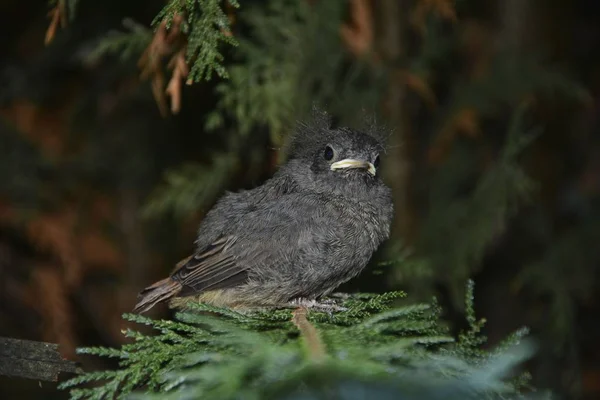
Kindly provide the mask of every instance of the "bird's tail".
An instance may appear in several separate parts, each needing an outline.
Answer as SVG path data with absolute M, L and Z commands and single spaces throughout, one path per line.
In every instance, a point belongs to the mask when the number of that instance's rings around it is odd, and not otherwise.
M 175 296 L 181 291 L 182 287 L 180 283 L 175 281 L 170 278 L 167 278 L 157 282 L 141 291 L 138 296 L 139 300 L 133 310 L 134 313 L 142 313 L 147 311 L 159 303 Z

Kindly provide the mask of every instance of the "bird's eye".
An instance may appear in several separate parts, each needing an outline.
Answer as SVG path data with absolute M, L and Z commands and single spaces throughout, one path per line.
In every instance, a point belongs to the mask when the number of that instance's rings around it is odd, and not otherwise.
M 325 149 L 324 152 L 324 159 L 328 161 L 333 159 L 334 155 L 334 151 L 332 147 L 328 145 Z
M 380 163 L 380 157 L 381 156 L 377 155 L 373 163 L 374 167 L 377 169 L 379 167 Z

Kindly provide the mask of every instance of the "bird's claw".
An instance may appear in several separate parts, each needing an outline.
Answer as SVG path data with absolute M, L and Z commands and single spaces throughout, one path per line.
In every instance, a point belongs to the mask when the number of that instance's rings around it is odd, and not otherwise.
M 334 300 L 328 299 L 323 300 L 319 302 L 315 300 L 311 300 L 302 298 L 298 298 L 291 301 L 290 305 L 294 307 L 302 307 L 319 312 L 323 312 L 331 315 L 335 312 L 342 312 L 348 309 L 337 304 Z

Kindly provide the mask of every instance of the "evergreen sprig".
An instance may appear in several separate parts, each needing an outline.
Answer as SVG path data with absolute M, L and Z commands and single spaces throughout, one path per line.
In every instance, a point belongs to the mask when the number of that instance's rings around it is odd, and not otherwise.
M 314 311 L 308 312 L 307 321 L 317 330 L 322 345 L 325 349 L 325 358 L 315 359 L 302 346 L 302 335 L 293 321 L 293 311 L 288 309 L 241 312 L 192 302 L 186 311 L 177 312 L 173 321 L 152 319 L 138 315 L 124 314 L 126 320 L 154 328 L 159 334 L 148 336 L 132 330 L 125 331 L 125 335 L 134 340 L 120 349 L 100 348 L 82 348 L 79 353 L 119 359 L 120 368 L 114 371 L 90 372 L 61 383 L 61 389 L 71 388 L 71 399 L 96 399 L 123 398 L 134 392 L 136 399 L 174 399 L 293 398 L 326 388 L 330 391 L 339 386 L 378 383 L 396 394 L 425 393 L 437 388 L 445 392 L 451 387 L 465 396 L 479 395 L 517 397 L 524 381 L 504 381 L 505 375 L 529 353 L 506 356 L 523 336 L 521 332 L 502 345 L 502 351 L 484 351 L 480 347 L 484 340 L 478 338 L 481 325 L 474 317 L 471 282 L 467 299 L 469 331 L 454 340 L 440 319 L 441 310 L 436 303 L 404 305 L 397 303 L 405 294 L 401 292 L 336 296 L 331 299 L 346 310 L 332 314 Z M 97 384 L 93 387 L 80 387 L 88 384 Z M 337 398 L 355 398 L 350 395 Z
M 209 167 L 193 163 L 185 164 L 176 169 L 166 171 L 164 183 L 155 189 L 143 211 L 145 216 L 152 217 L 171 213 L 176 216 L 185 216 L 197 210 L 200 205 L 207 204 L 219 194 L 228 178 L 234 173 L 239 165 L 239 161 L 235 154 L 218 154 L 213 157 L 213 163 Z
M 113 31 L 108 33 L 98 44 L 88 56 L 89 60 L 96 60 L 108 54 L 117 54 L 122 61 L 127 60 L 134 57 L 138 57 L 150 43 L 152 39 L 152 31 L 144 26 L 128 18 L 123 21 L 123 25 L 128 31 Z
M 261 136 L 267 136 L 272 148 L 284 149 L 292 124 L 309 113 L 314 103 L 327 104 L 328 111 L 339 116 L 344 122 L 358 124 L 364 115 L 361 111 L 365 106 L 377 104 L 382 92 L 381 77 L 359 61 L 350 59 L 340 41 L 339 30 L 346 8 L 342 2 L 318 2 L 312 5 L 302 0 L 271 0 L 259 6 L 246 5 L 236 17 L 237 24 L 251 33 L 237 37 L 240 45 L 233 50 L 232 61 L 227 63 L 228 79 L 218 81 L 215 88 L 217 99 L 216 107 L 206 115 L 205 126 L 207 132 L 219 132 L 228 136 L 228 153 L 226 158 L 216 157 L 210 168 L 191 164 L 166 172 L 167 181 L 152 195 L 146 208 L 146 215 L 156 217 L 169 213 L 180 216 L 186 215 L 211 202 L 217 194 L 216 189 L 226 186 L 238 165 L 234 165 L 235 158 L 242 159 L 241 154 L 248 155 L 248 143 L 263 142 Z M 245 157 L 247 170 L 261 170 L 267 155 L 254 147 L 252 157 Z M 180 11 L 183 3 L 171 2 L 154 22 L 170 18 Z M 284 151 L 278 151 L 278 163 L 285 159 Z M 193 25 L 203 25 L 198 20 Z
M 182 15 L 186 17 L 186 22 L 183 27 L 183 31 L 187 34 L 187 61 L 191 68 L 188 78 L 194 81 L 209 80 L 214 72 L 220 77 L 227 78 L 228 73 L 222 64 L 224 58 L 220 51 L 220 44 L 224 43 L 233 46 L 237 46 L 238 42 L 230 33 L 231 29 L 229 18 L 222 8 L 222 4 L 226 2 L 232 7 L 239 8 L 238 0 L 170 0 L 154 19 L 151 25 L 155 27 L 166 20 L 168 27 L 176 15 Z
M 230 79 L 219 82 L 216 88 L 218 99 L 216 109 L 208 115 L 206 122 L 207 131 L 222 128 L 228 120 L 233 122 L 236 134 L 245 135 L 265 127 L 274 146 L 285 145 L 289 126 L 309 113 L 314 103 L 327 104 L 328 111 L 348 124 L 357 123 L 356 118 L 362 117 L 361 109 L 378 104 L 383 93 L 383 82 L 377 72 L 361 61 L 349 57 L 346 49 L 340 39 L 339 29 L 343 22 L 347 9 L 344 2 L 316 2 L 312 4 L 301 0 L 270 0 L 260 7 L 247 6 L 239 15 L 239 23 L 248 28 L 249 34 L 239 38 L 240 45 L 234 50 L 233 58 L 234 62 L 229 65 Z
M 543 296 L 549 300 L 548 313 L 544 318 L 547 334 L 554 334 L 553 346 L 555 350 L 562 350 L 566 347 L 574 345 L 577 340 L 572 329 L 578 316 L 576 311 L 578 302 L 585 302 L 594 297 L 595 293 L 595 277 L 597 273 L 593 266 L 600 265 L 600 253 L 596 244 L 600 225 L 600 216 L 597 211 L 591 211 L 580 217 L 580 222 L 553 237 L 552 229 L 548 229 L 544 234 L 547 238 L 549 250 L 543 254 L 541 258 L 534 261 L 521 270 L 513 283 L 516 289 Z
M 526 124 L 526 105 L 524 104 L 513 112 L 507 132 L 504 145 L 499 153 L 496 161 L 479 176 L 477 177 L 476 158 L 469 147 L 457 145 L 450 157 L 445 168 L 440 169 L 433 178 L 429 195 L 429 213 L 424 223 L 417 246 L 418 252 L 427 262 L 418 264 L 427 268 L 448 270 L 452 269 L 452 274 L 444 274 L 453 293 L 455 304 L 459 304 L 464 294 L 460 284 L 476 271 L 489 247 L 504 231 L 508 222 L 524 204 L 531 199 L 536 189 L 535 181 L 528 176 L 519 163 L 519 157 L 524 149 L 540 134 L 539 130 L 528 130 Z
M 197 82 L 201 80 L 210 80 L 214 73 L 223 78 L 228 78 L 229 74 L 223 65 L 224 57 L 221 53 L 221 43 L 236 47 L 238 42 L 231 34 L 231 24 L 228 17 L 222 8 L 224 0 L 170 0 L 151 22 L 151 28 L 157 29 L 160 24 L 166 22 L 169 28 L 175 15 L 185 16 L 185 21 L 182 27 L 182 31 L 187 37 L 186 61 L 191 68 L 187 79 Z M 148 46 L 152 39 L 153 30 L 126 18 L 123 23 L 127 31 L 113 31 L 101 39 L 90 55 L 93 59 L 109 54 L 116 54 L 123 60 L 140 55 Z M 226 1 L 231 7 L 238 8 L 240 4 L 235 0 Z M 79 0 L 69 0 L 69 7 L 74 10 L 74 4 Z

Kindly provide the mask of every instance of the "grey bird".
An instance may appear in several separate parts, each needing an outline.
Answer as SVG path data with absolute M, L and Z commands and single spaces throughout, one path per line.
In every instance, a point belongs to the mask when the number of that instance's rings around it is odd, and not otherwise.
M 288 306 L 294 304 L 319 307 L 319 299 L 329 294 L 343 283 L 357 276 L 367 265 L 375 251 L 389 236 L 393 212 L 391 191 L 381 180 L 379 169 L 380 156 L 385 150 L 385 141 L 381 132 L 373 125 L 360 131 L 344 127 L 333 127 L 328 113 L 316 112 L 309 123 L 300 123 L 294 133 L 288 153 L 288 159 L 269 180 L 254 189 L 224 194 L 202 220 L 197 236 L 195 253 L 179 263 L 170 276 L 142 290 L 133 312 L 145 312 L 160 302 L 169 301 L 171 307 L 182 308 L 188 301 L 198 301 L 218 306 L 239 309 Z

